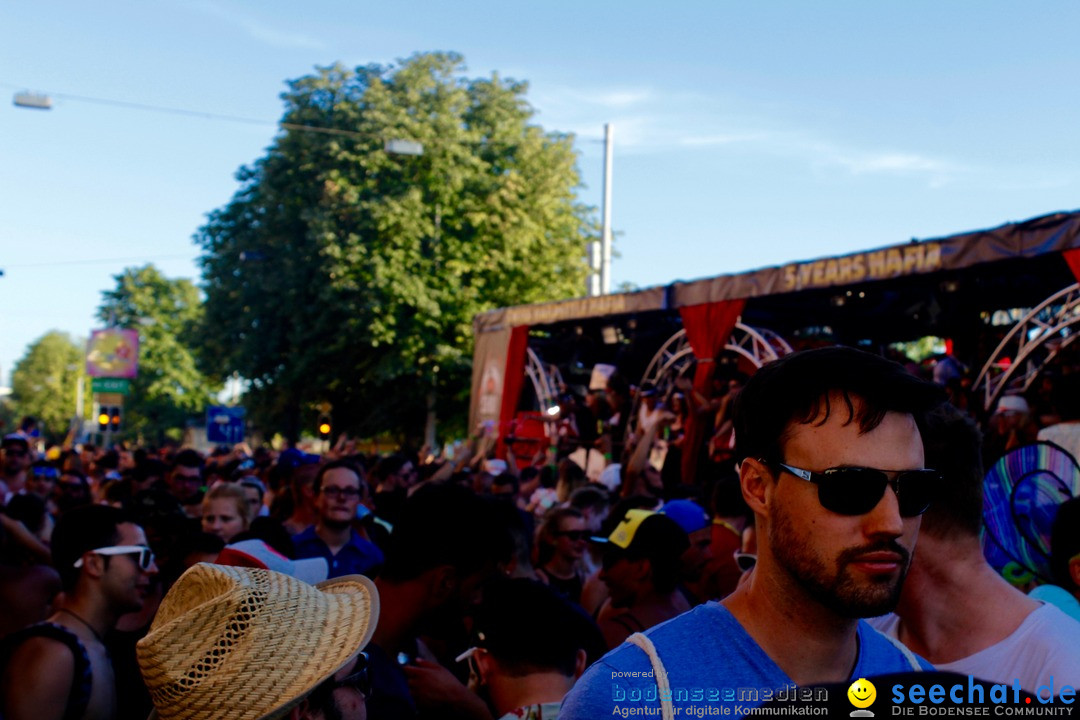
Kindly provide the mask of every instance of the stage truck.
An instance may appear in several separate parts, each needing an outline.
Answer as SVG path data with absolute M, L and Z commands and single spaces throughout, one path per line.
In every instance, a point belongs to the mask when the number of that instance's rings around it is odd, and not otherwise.
M 598 387 L 614 371 L 635 387 L 649 382 L 663 395 L 680 375 L 692 376 L 695 389 L 708 395 L 716 381 L 735 373 L 751 374 L 756 367 L 794 349 L 835 342 L 882 351 L 890 345 L 932 336 L 945 340 L 947 362 L 961 368 L 981 411 L 989 411 L 1005 391 L 1025 391 L 1077 339 L 1080 315 L 1080 211 L 1055 213 L 989 229 L 909 242 L 882 248 L 648 288 L 639 291 L 492 310 L 474 317 L 475 345 L 469 427 L 486 422 L 504 442 L 508 437 L 523 443 L 519 456 L 550 441 L 562 394 Z

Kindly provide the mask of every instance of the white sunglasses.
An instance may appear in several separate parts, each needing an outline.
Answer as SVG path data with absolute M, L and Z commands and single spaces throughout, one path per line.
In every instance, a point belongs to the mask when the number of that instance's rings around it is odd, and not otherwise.
M 150 548 L 142 545 L 122 545 L 120 546 L 111 546 L 103 547 L 91 550 L 92 553 L 106 556 L 139 554 L 138 563 L 141 570 L 146 571 L 154 564 L 154 554 Z M 84 560 L 80 557 L 74 564 L 74 568 L 81 568 Z

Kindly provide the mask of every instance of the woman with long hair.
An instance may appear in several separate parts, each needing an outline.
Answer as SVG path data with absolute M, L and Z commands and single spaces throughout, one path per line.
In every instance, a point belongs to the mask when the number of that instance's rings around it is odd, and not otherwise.
M 561 593 L 573 602 L 579 604 L 585 576 L 583 559 L 586 551 L 589 533 L 583 514 L 576 509 L 568 507 L 556 507 L 546 514 L 537 534 L 537 553 L 536 574 L 539 580 Z

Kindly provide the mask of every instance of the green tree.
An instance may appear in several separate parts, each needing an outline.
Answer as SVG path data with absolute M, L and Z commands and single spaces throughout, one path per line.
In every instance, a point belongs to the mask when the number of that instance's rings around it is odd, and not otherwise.
M 29 346 L 25 355 L 15 364 L 12 374 L 12 408 L 15 418 L 31 415 L 39 419 L 45 437 L 52 442 L 61 441 L 67 433 L 72 419 L 75 415 L 79 377 L 84 374 L 85 350 L 65 333 L 53 330 L 47 333 Z
M 460 55 L 417 54 L 395 67 L 369 66 L 352 71 L 336 65 L 289 83 L 282 133 L 261 160 L 237 173 L 242 186 L 229 205 L 214 212 L 199 233 L 207 303 L 205 338 L 210 358 L 252 381 L 246 402 L 258 422 L 296 437 L 301 417 L 313 424 L 315 402 L 333 402 L 336 428 L 366 434 L 419 428 L 437 396 L 441 414 L 461 418 L 469 388 L 473 315 L 495 307 L 581 295 L 586 274 L 585 245 L 596 232 L 590 210 L 575 197 L 579 181 L 571 136 L 546 132 L 532 122 L 534 111 L 525 99 L 527 84 L 498 77 L 466 79 Z M 385 142 L 399 139 L 422 143 L 421 156 L 388 153 Z
M 139 375 L 132 382 L 130 395 L 125 401 L 126 434 L 158 442 L 167 436 L 178 438 L 189 421 L 201 415 L 221 385 L 200 370 L 197 353 L 199 329 L 202 323 L 203 308 L 198 288 L 188 279 L 167 279 L 152 264 L 139 268 L 129 268 L 115 277 L 116 289 L 105 291 L 97 315 L 103 322 L 139 330 Z

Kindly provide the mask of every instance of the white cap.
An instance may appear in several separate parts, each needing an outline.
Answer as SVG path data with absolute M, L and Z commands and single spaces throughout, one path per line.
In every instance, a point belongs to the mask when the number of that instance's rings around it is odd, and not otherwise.
M 1030 408 L 1027 402 L 1022 396 L 1016 395 L 1007 395 L 1000 398 L 996 407 L 995 413 L 1009 412 L 1030 413 Z
M 326 580 L 329 572 L 328 561 L 323 557 L 292 560 L 279 553 L 262 540 L 250 539 L 228 545 L 220 552 L 216 564 L 267 569 L 286 574 L 313 585 Z
M 605 487 L 612 492 L 617 491 L 621 484 L 621 465 L 617 463 L 613 463 L 604 468 L 599 477 L 597 482 Z

